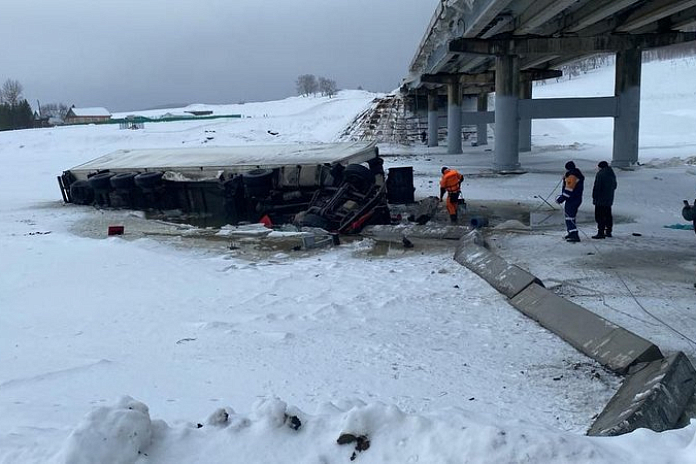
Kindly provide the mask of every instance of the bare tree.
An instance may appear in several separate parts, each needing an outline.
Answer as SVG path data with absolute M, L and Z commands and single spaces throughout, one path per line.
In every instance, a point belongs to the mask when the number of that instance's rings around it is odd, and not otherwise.
M 23 88 L 21 84 L 17 80 L 7 79 L 0 90 L 0 103 L 7 104 L 12 106 L 17 105 L 20 101 L 22 96 Z
M 298 76 L 296 83 L 297 93 L 303 96 L 308 96 L 316 93 L 318 89 L 318 85 L 317 80 L 315 76 L 311 74 L 306 74 Z
M 322 77 L 319 77 L 318 85 L 321 92 L 324 96 L 332 97 L 336 94 L 337 90 L 336 82 L 334 80 Z
M 64 103 L 49 103 L 40 106 L 40 113 L 42 117 L 56 118 L 60 119 L 64 119 L 68 112 L 70 107 Z

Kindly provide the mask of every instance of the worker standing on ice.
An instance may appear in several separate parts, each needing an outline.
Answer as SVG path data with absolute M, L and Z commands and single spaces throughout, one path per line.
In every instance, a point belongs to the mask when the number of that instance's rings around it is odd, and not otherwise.
M 449 214 L 451 222 L 456 223 L 458 218 L 457 212 L 460 194 L 461 194 L 461 184 L 463 180 L 463 175 L 453 169 L 446 167 L 442 167 L 441 171 L 442 175 L 440 182 L 440 201 L 442 201 L 444 194 L 447 193 L 446 207 Z
M 590 238 L 596 239 L 603 239 L 606 237 L 612 237 L 613 220 L 612 211 L 612 206 L 614 199 L 614 192 L 617 187 L 617 183 L 616 176 L 613 170 L 605 160 L 598 163 L 598 171 L 595 178 L 592 194 L 593 202 L 595 206 L 595 219 L 598 229 L 598 233 Z
M 582 198 L 584 183 L 584 176 L 573 161 L 568 161 L 565 165 L 566 172 L 563 178 L 563 185 L 562 194 L 555 199 L 558 204 L 565 203 L 564 207 L 565 219 L 568 234 L 565 237 L 566 241 L 571 242 L 579 242 L 580 240 L 576 222 L 576 218 L 578 210 L 582 202 Z

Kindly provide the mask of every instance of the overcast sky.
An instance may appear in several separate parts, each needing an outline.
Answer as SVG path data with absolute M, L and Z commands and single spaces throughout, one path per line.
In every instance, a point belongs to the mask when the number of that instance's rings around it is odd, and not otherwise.
M 126 111 L 176 103 L 232 103 L 281 99 L 296 94 L 295 81 L 300 74 L 312 74 L 335 80 L 339 88 L 355 89 L 360 86 L 369 91 L 388 92 L 399 87 L 439 0 L 1 0 L 0 5 L 0 84 L 7 79 L 17 79 L 24 86 L 24 95 L 35 108 L 37 99 L 42 103 L 61 102 L 80 107 L 103 106 L 112 111 Z

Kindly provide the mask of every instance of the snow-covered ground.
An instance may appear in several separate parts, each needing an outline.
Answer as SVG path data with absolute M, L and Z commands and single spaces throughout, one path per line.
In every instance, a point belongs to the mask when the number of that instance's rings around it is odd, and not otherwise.
M 265 254 L 252 261 L 230 249 L 224 241 L 194 241 L 183 234 L 172 237 L 106 237 L 106 228 L 113 220 L 141 220 L 137 213 L 103 211 L 61 203 L 56 177 L 64 170 L 117 149 L 335 141 L 354 117 L 368 107 L 376 94 L 345 90 L 335 98 L 292 98 L 275 102 L 200 107 L 222 114 L 243 114 L 241 119 L 153 123 L 140 130 L 119 130 L 118 126 L 82 126 L 0 133 L 0 463 L 106 463 L 349 462 L 354 453 L 356 462 L 598 462 L 694 462 L 696 425 L 660 434 L 645 430 L 614 438 L 590 438 L 582 435 L 622 381 L 514 310 L 495 290 L 452 260 L 455 243 L 385 248 L 368 239 L 351 241 L 331 249 Z M 691 162 L 696 156 L 696 65 L 692 59 L 644 65 L 640 168 L 620 172 L 615 211 L 615 239 L 565 244 L 563 226 L 530 232 L 486 232 L 502 256 L 527 268 L 585 306 L 657 343 L 665 351 L 683 350 L 695 360 L 696 320 L 689 314 L 696 266 L 694 232 L 662 227 L 681 223 L 681 200 L 696 198 Z M 451 165 L 467 174 L 463 192 L 468 201 L 502 200 L 535 203 L 552 196 L 566 160 L 573 158 L 589 179 L 583 212 L 592 213 L 589 193 L 596 161 L 611 158 L 611 120 L 534 122 L 534 150 L 520 159 L 528 174 L 502 177 L 489 174 L 492 147 L 476 147 L 459 156 L 447 155 L 445 147 L 383 146 L 387 167 L 414 165 L 417 198 L 436 194 L 440 165 Z M 602 69 L 571 81 L 534 87 L 535 97 L 611 95 L 614 70 Z M 644 267 L 620 268 L 627 255 L 644 256 Z M 341 445 L 336 442 L 344 434 L 367 437 L 369 449 L 363 440 Z M 642 312 L 641 303 L 684 337 Z M 609 278 L 591 259 L 605 259 Z M 85 234 L 82 224 L 90 224 L 95 233 Z M 623 281 L 632 291 L 610 286 Z M 594 234 L 591 222 L 580 227 Z M 671 256 L 678 262 L 669 274 Z

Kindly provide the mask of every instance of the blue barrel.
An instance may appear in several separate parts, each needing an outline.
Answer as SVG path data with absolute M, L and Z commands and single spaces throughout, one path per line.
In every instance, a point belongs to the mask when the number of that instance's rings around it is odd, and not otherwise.
M 481 217 L 477 216 L 470 219 L 470 223 L 471 227 L 475 228 L 479 228 L 488 226 L 488 219 L 484 217 Z

